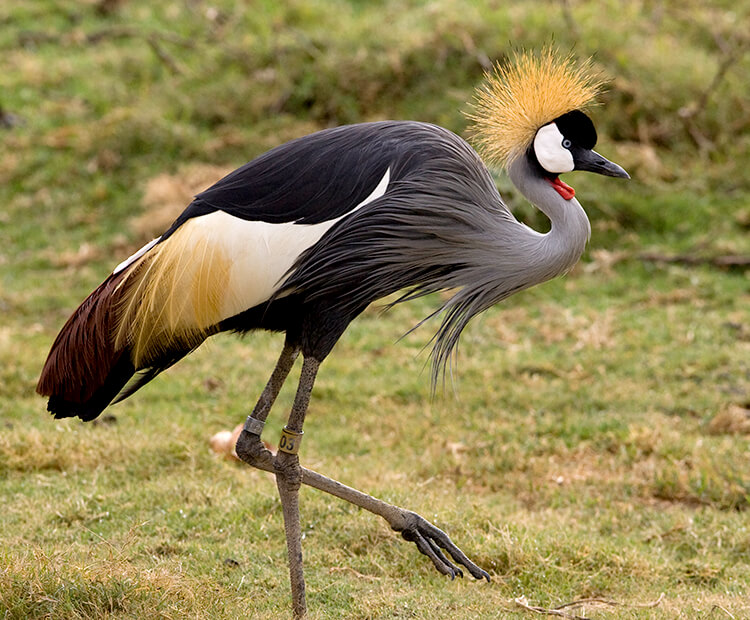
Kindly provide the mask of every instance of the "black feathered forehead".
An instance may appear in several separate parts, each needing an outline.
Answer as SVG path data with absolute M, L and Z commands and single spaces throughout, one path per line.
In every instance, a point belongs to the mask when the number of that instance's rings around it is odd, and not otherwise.
M 596 130 L 592 121 L 586 114 L 579 110 L 574 110 L 557 117 L 553 122 L 555 123 L 562 134 L 576 145 L 586 149 L 593 149 L 597 141 L 597 135 Z

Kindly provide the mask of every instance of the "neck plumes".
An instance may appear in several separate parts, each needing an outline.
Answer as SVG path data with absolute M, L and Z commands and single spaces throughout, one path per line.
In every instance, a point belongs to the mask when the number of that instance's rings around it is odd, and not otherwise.
M 528 257 L 538 274 L 540 282 L 549 279 L 566 272 L 577 262 L 584 250 L 590 235 L 590 224 L 587 216 L 580 204 L 575 198 L 567 200 L 560 196 L 548 181 L 534 170 L 526 158 L 522 156 L 512 162 L 508 168 L 510 179 L 518 189 L 530 202 L 544 213 L 551 220 L 551 230 L 545 234 L 536 233 L 536 242 Z

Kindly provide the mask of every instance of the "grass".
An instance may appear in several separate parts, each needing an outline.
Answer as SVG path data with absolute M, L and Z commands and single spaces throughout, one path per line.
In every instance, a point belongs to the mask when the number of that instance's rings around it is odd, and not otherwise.
M 313 618 L 530 618 L 514 599 L 549 608 L 589 596 L 618 601 L 622 606 L 588 604 L 574 613 L 594 618 L 750 618 L 750 438 L 746 424 L 750 400 L 750 292 L 746 270 L 642 261 L 643 251 L 665 255 L 747 255 L 750 208 L 746 8 L 727 3 L 672 6 L 635 2 L 515 3 L 290 1 L 247 4 L 124 0 L 118 4 L 11 0 L 0 7 L 0 105 L 7 128 L 0 129 L 0 232 L 0 499 L 0 612 L 4 618 L 284 617 L 289 601 L 280 506 L 270 477 L 212 455 L 207 438 L 242 421 L 261 389 L 282 345 L 278 335 L 258 334 L 244 340 L 219 336 L 95 424 L 50 420 L 33 388 L 52 339 L 73 308 L 116 264 L 146 240 L 185 198 L 186 189 L 283 141 L 328 125 L 390 117 L 429 120 L 464 133 L 463 111 L 488 59 L 502 58 L 512 43 L 533 47 L 551 40 L 595 59 L 615 80 L 595 115 L 602 151 L 634 173 L 632 183 L 583 176 L 571 178 L 594 226 L 591 247 L 573 273 L 509 300 L 481 317 L 464 334 L 453 388 L 431 400 L 424 348 L 434 324 L 395 342 L 439 302 L 429 298 L 398 307 L 384 315 L 374 306 L 353 324 L 321 371 L 306 426 L 303 463 L 431 519 L 493 576 L 493 583 L 448 582 L 379 519 L 308 489 L 301 494 L 309 604 Z M 498 186 L 520 217 L 543 230 L 544 222 L 499 175 Z M 281 395 L 264 437 L 275 442 L 293 395 L 293 379 Z

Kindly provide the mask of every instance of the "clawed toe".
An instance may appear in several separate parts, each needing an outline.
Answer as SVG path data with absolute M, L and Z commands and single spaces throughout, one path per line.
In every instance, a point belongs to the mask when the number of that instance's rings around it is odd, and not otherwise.
M 401 532 L 402 537 L 409 542 L 414 542 L 420 552 L 430 558 L 437 570 L 443 574 L 447 575 L 453 580 L 456 576 L 463 577 L 462 571 L 446 558 L 440 549 L 429 538 L 425 538 L 418 529 L 409 529 Z
M 453 579 L 457 576 L 463 578 L 463 572 L 457 564 L 466 568 L 475 579 L 485 579 L 490 583 L 490 577 L 488 573 L 480 568 L 474 563 L 455 545 L 447 534 L 414 512 L 408 512 L 404 515 L 406 524 L 403 528 L 393 528 L 401 531 L 402 536 L 406 541 L 414 542 L 420 552 L 430 558 L 437 570 Z M 450 561 L 442 551 L 446 551 L 456 564 Z

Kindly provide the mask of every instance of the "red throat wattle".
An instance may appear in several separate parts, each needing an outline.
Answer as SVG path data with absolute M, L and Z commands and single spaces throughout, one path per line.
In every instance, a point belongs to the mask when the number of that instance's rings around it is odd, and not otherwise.
M 563 182 L 558 176 L 553 179 L 546 179 L 552 186 L 560 195 L 563 199 L 567 200 L 571 200 L 575 195 L 575 189 Z

